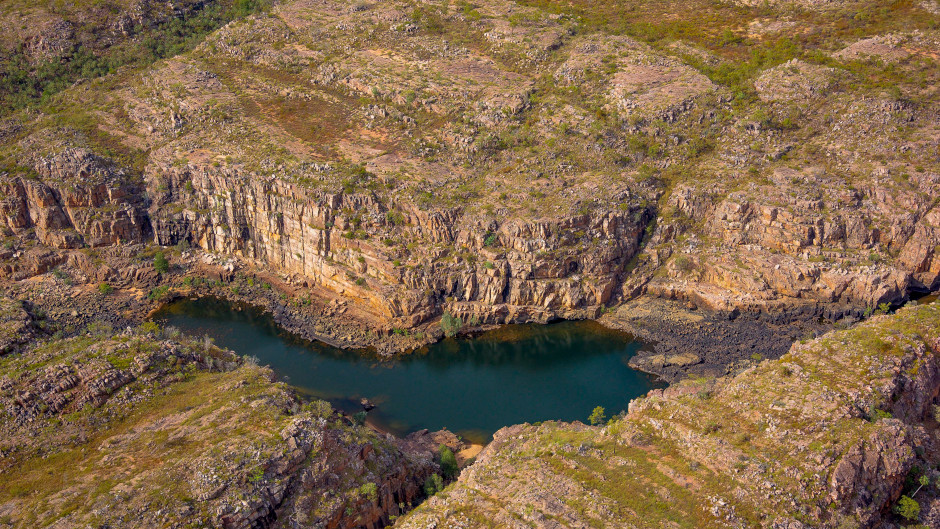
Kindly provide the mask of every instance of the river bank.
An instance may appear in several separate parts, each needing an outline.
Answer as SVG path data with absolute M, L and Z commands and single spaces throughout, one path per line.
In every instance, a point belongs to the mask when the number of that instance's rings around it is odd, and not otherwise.
M 310 398 L 328 400 L 334 407 L 352 415 L 363 410 L 362 401 L 370 403 L 369 420 L 400 437 L 424 429 L 434 431 L 446 428 L 478 444 L 486 443 L 495 430 L 510 424 L 548 420 L 586 420 L 594 407 L 603 406 L 613 414 L 626 409 L 630 401 L 664 385 L 629 366 L 629 360 L 647 345 L 628 335 L 590 321 L 505 326 L 476 334 L 447 338 L 407 354 L 388 358 L 372 350 L 347 350 L 297 336 L 281 328 L 270 314 L 258 308 L 215 297 L 178 299 L 155 313 L 152 319 L 163 327 L 173 327 L 187 335 L 211 337 L 216 344 L 257 359 L 260 364 L 269 365 L 285 381 Z
M 65 262 L 54 271 L 18 281 L 4 280 L 1 288 L 10 297 L 24 301 L 49 320 L 55 329 L 66 335 L 78 332 L 90 324 L 104 324 L 119 328 L 138 325 L 165 304 L 179 298 L 213 296 L 256 307 L 270 315 L 278 326 L 296 336 L 346 349 L 370 349 L 387 358 L 417 351 L 444 338 L 439 318 L 408 328 L 396 328 L 338 294 L 316 287 L 303 278 L 266 271 L 239 260 L 190 251 L 171 257 L 171 266 L 165 274 L 155 273 L 151 264 L 101 251 L 112 269 L 120 269 L 128 279 L 120 282 L 100 282 Z M 595 317 L 599 324 L 629 333 L 652 345 L 636 355 L 631 366 L 673 382 L 688 376 L 722 376 L 754 361 L 755 352 L 763 358 L 775 358 L 784 352 L 793 340 L 815 336 L 836 326 L 828 317 L 839 319 L 844 325 L 860 316 L 862 309 L 849 307 L 834 311 L 824 304 L 772 311 L 712 311 L 689 302 L 641 294 Z M 473 334 L 497 327 L 491 324 L 475 324 L 461 322 L 458 334 Z

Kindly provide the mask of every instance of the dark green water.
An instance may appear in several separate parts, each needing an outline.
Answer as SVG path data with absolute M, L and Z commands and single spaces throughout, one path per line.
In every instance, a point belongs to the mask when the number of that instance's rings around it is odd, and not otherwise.
M 378 406 L 368 414 L 370 422 L 400 435 L 424 428 L 435 430 L 445 427 L 472 440 L 487 442 L 495 430 L 508 425 L 553 419 L 585 421 L 594 406 L 604 406 L 610 414 L 627 408 L 628 401 L 660 386 L 652 377 L 628 367 L 627 360 L 643 345 L 624 334 L 589 321 L 507 326 L 472 337 L 447 339 L 395 360 L 382 360 L 367 351 L 350 351 L 300 339 L 278 328 L 271 317 L 259 310 L 213 298 L 172 302 L 155 315 L 154 320 L 194 336 L 210 335 L 216 343 L 244 355 L 254 355 L 303 393 L 330 401 L 336 407 L 350 413 L 362 410 L 358 400 L 365 396 Z

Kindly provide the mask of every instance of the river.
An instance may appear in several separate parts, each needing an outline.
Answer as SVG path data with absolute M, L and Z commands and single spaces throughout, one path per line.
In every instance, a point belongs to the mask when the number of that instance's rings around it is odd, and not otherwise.
M 662 385 L 651 376 L 628 367 L 628 360 L 643 344 L 624 333 L 608 329 L 593 321 L 569 321 L 543 325 L 510 325 L 471 336 L 446 339 L 393 360 L 383 359 L 368 350 L 353 351 L 337 348 L 321 342 L 302 340 L 280 329 L 271 316 L 253 307 L 211 297 L 196 299 L 182 299 L 166 305 L 154 315 L 154 321 L 195 336 L 210 335 L 217 344 L 244 355 L 254 356 L 303 394 L 327 400 L 337 408 L 350 413 L 361 411 L 360 398 L 368 398 L 377 407 L 369 413 L 369 422 L 400 435 L 425 428 L 435 430 L 445 427 L 475 442 L 487 442 L 500 426 L 553 419 L 586 421 L 594 406 L 604 406 L 610 414 L 627 408 L 628 401 Z

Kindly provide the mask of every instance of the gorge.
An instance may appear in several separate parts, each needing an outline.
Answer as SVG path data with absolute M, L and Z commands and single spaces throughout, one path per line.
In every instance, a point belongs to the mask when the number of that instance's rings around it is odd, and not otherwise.
M 134 527 L 251 529 L 640 528 L 890 529 L 940 527 L 940 316 L 940 151 L 940 4 L 935 0 L 73 0 L 4 0 L 0 10 L 0 528 Z
M 496 430 L 513 424 L 549 420 L 585 420 L 595 406 L 603 406 L 614 414 L 625 409 L 629 401 L 659 386 L 652 377 L 629 368 L 628 361 L 640 344 L 631 341 L 631 337 L 590 322 L 567 322 L 541 326 L 513 326 L 485 332 L 471 338 L 446 339 L 394 360 L 383 359 L 372 352 L 340 350 L 321 343 L 304 341 L 280 331 L 269 317 L 250 307 L 239 307 L 218 299 L 204 298 L 174 302 L 155 313 L 154 320 L 164 326 L 171 326 L 191 336 L 212 336 L 216 344 L 244 355 L 257 357 L 260 364 L 269 365 L 281 378 L 305 395 L 325 400 L 351 415 L 363 409 L 359 401 L 366 399 L 377 407 L 369 413 L 370 423 L 401 436 L 423 429 L 437 430 L 446 428 L 476 443 L 487 443 Z

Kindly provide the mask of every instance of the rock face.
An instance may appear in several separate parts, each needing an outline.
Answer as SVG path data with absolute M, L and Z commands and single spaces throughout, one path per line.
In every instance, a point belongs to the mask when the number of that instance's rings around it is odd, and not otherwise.
M 397 326 L 411 327 L 439 315 L 446 305 L 454 315 L 486 323 L 541 322 L 559 318 L 592 317 L 601 306 L 609 302 L 629 261 L 638 253 L 644 228 L 652 216 L 651 209 L 588 214 L 540 222 L 519 219 L 484 224 L 453 209 L 429 213 L 406 205 L 386 204 L 374 196 L 359 194 L 327 194 L 276 179 L 258 179 L 254 175 L 189 168 L 179 171 L 167 167 L 148 188 L 147 195 L 156 197 L 149 209 L 142 190 L 124 182 L 126 177 L 87 151 L 68 150 L 40 165 L 40 180 L 6 177 L 3 211 L 7 227 L 16 234 L 34 231 L 42 244 L 59 249 L 118 245 L 153 240 L 166 247 L 183 242 L 210 252 L 236 256 L 279 271 L 308 278 L 310 283 L 350 297 Z M 412 251 L 388 247 L 383 241 L 411 240 Z M 462 256 L 437 247 L 462 248 Z M 584 252 L 585 239 L 595 250 Z
M 419 499 L 424 480 L 439 469 L 433 458 L 437 446 L 424 436 L 401 441 L 358 426 L 336 414 L 325 401 L 302 404 L 283 384 L 272 382 L 272 373 L 208 344 L 127 332 L 40 342 L 22 354 L 6 356 L 0 366 L 0 406 L 5 418 L 0 424 L 0 474 L 6 483 L 0 495 L 0 516 L 11 527 L 77 527 L 91 522 L 124 527 L 152 527 L 166 524 L 224 528 L 307 527 L 380 528 Z M 45 476 L 58 476 L 52 483 Z
M 156 208 L 152 213 L 157 243 L 168 246 L 185 240 L 208 251 L 245 257 L 275 268 L 309 278 L 315 284 L 364 302 L 380 315 L 411 327 L 439 314 L 445 304 L 456 316 L 476 317 L 483 323 L 511 323 L 593 315 L 593 310 L 609 301 L 628 262 L 638 252 L 640 240 L 652 211 L 638 207 L 635 211 L 598 213 L 543 221 L 513 220 L 483 223 L 454 210 L 426 212 L 406 204 L 386 203 L 369 194 L 326 194 L 275 179 L 262 180 L 243 174 L 192 169 L 160 173 L 171 192 L 159 200 L 183 208 Z M 411 249 L 391 248 L 382 241 L 407 240 Z M 579 241 L 589 240 L 594 251 L 584 253 Z M 445 248 L 461 248 L 461 256 Z
M 890 520 L 890 508 L 902 494 L 912 495 L 923 473 L 934 483 L 940 443 L 932 417 L 940 388 L 940 305 L 932 304 L 903 310 L 803 344 L 798 343 L 779 360 L 764 362 L 732 378 L 709 382 L 684 382 L 630 403 L 630 413 L 602 427 L 557 423 L 512 426 L 497 432 L 493 442 L 445 493 L 431 499 L 401 521 L 399 527 L 496 527 L 621 526 L 655 526 L 666 522 L 695 527 L 873 527 Z M 938 492 L 931 485 L 915 495 L 921 505 L 931 505 Z
M 610 24 L 700 23 L 657 3 L 636 14 L 618 3 L 606 11 L 547 0 L 536 7 L 498 0 L 468 6 L 428 0 L 356 4 L 336 1 L 288 0 L 233 21 L 204 36 L 199 31 L 250 9 L 219 12 L 228 2 L 119 2 L 127 13 L 56 7 L 63 41 L 90 39 L 89 28 L 109 28 L 93 48 L 105 55 L 118 42 L 138 51 L 169 17 L 181 17 L 179 37 L 199 44 L 187 52 L 58 91 L 55 106 L 12 111 L 0 124 L 0 186 L 5 242 L 0 254 L 0 275 L 18 280 L 74 265 L 90 281 L 151 286 L 163 278 L 142 266 L 138 244 L 195 248 L 231 261 L 220 280 L 230 280 L 236 269 L 275 272 L 303 291 L 297 297 L 346 298 L 353 312 L 381 335 L 407 330 L 424 335 L 445 312 L 465 323 L 492 324 L 593 317 L 643 296 L 672 300 L 723 315 L 743 313 L 770 326 L 831 325 L 940 287 L 940 216 L 934 198 L 939 194 L 937 68 L 930 68 L 940 39 L 923 6 L 893 13 L 890 22 L 869 17 L 849 31 L 836 8 L 814 13 L 843 50 L 821 56 L 816 27 L 770 5 L 767 13 L 740 6 L 735 27 L 752 27 L 752 36 L 688 34 L 666 46 L 654 32 L 627 32 Z M 56 55 L 67 43 L 23 35 L 37 54 Z M 0 15 L 0 28 L 28 28 L 15 7 Z M 125 261 L 95 272 L 99 255 L 127 252 Z M 707 16 L 724 21 L 728 14 L 710 5 Z M 910 31 L 874 35 L 907 24 Z M 746 55 L 758 62 L 737 64 Z
M 126 175 L 118 168 L 90 152 L 82 149 L 67 149 L 54 157 L 38 161 L 35 167 L 37 179 L 14 178 L 6 177 L 0 183 L 0 190 L 5 198 L 0 208 L 7 228 L 17 235 L 34 229 L 38 241 L 51 248 L 66 249 L 136 243 L 152 240 L 152 228 L 148 219 L 142 189 L 126 183 Z M 52 186 L 43 182 L 55 182 Z
M 762 187 L 759 192 L 735 192 L 720 200 L 701 198 L 702 190 L 681 186 L 670 196 L 669 205 L 679 214 L 701 224 L 695 235 L 711 241 L 694 252 L 687 249 L 672 257 L 668 277 L 653 279 L 646 288 L 663 296 L 694 301 L 700 305 L 729 310 L 733 309 L 774 311 L 782 307 L 799 310 L 800 305 L 822 317 L 838 307 L 871 307 L 904 299 L 908 292 L 935 290 L 940 284 L 940 265 L 934 252 L 940 240 L 936 227 L 938 213 L 931 197 L 939 191 L 940 180 L 932 175 L 913 182 L 914 188 L 896 194 L 887 192 L 877 184 L 845 194 L 828 192 L 836 177 L 818 172 L 778 169 L 774 176 L 775 183 L 825 190 L 810 200 Z M 670 237 L 667 231 L 657 237 Z

